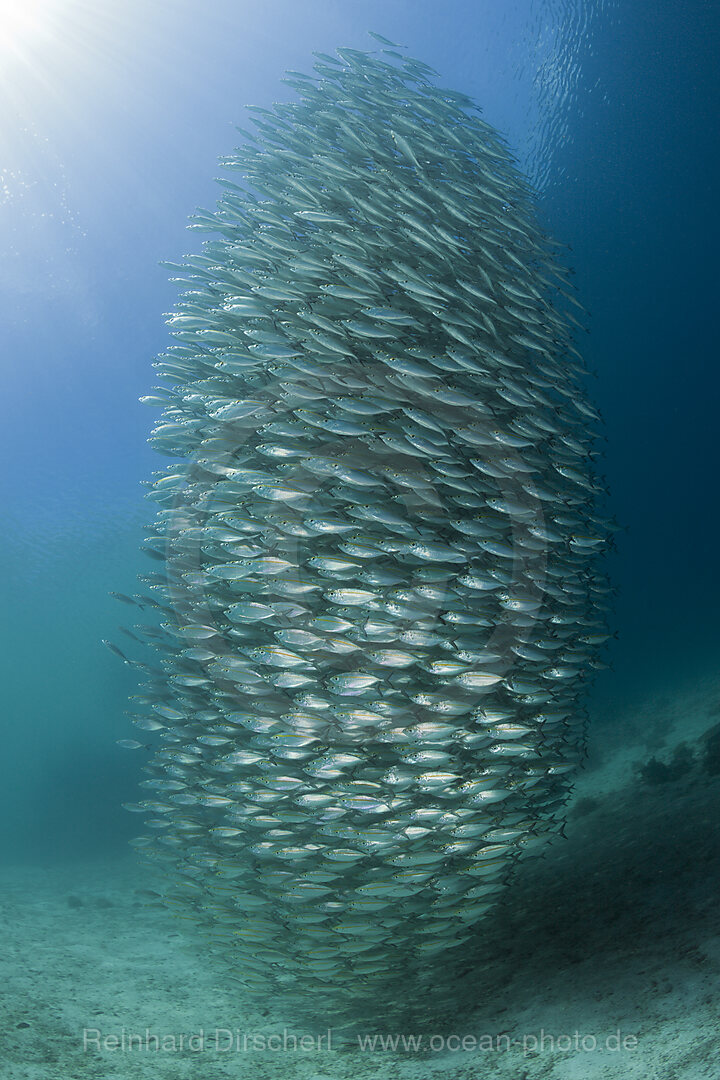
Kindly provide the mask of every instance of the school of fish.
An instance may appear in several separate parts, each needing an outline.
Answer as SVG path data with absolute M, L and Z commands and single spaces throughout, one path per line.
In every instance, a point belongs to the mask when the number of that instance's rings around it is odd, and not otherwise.
M 586 398 L 584 365 L 573 343 L 573 286 L 536 219 L 533 195 L 504 143 L 467 96 L 435 86 L 432 70 L 378 36 L 380 50 L 315 54 L 314 76 L 287 73 L 297 101 L 250 110 L 256 129 L 223 164 L 222 195 L 214 212 L 198 212 L 191 227 L 211 233 L 199 253 L 172 268 L 181 296 L 169 323 L 175 341 L 154 364 L 163 383 L 144 399 L 163 412 L 151 442 L 174 461 L 154 477 L 147 495 L 160 505 L 146 548 L 157 564 L 134 601 L 153 616 L 131 634 L 155 648 L 132 714 L 139 727 L 156 733 L 139 810 L 149 819 L 137 847 L 168 870 L 164 902 L 205 925 L 232 953 L 240 979 L 256 988 L 372 994 L 397 979 L 420 988 L 452 965 L 526 853 L 540 850 L 560 824 L 573 775 L 584 755 L 586 690 L 608 632 L 611 590 L 600 560 L 614 526 L 599 513 L 605 493 L 595 467 L 599 417 Z

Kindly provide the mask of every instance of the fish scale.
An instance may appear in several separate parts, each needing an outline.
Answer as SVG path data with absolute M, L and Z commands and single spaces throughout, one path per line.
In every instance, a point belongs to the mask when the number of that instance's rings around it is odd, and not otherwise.
M 197 214 L 193 224 L 215 235 L 175 270 L 186 289 L 168 323 L 175 340 L 154 365 L 167 382 L 148 402 L 165 406 L 151 443 L 180 462 L 155 478 L 147 494 L 162 506 L 146 547 L 167 573 L 151 586 L 159 623 L 145 632 L 161 663 L 139 694 L 160 731 L 158 749 L 146 769 L 157 786 L 180 782 L 182 791 L 150 806 L 153 830 L 136 845 L 167 871 L 166 899 L 221 936 L 249 986 L 285 992 L 330 991 L 336 1000 L 391 999 L 398 970 L 424 994 L 447 986 L 475 924 L 490 915 L 519 858 L 554 827 L 584 747 L 586 674 L 607 630 L 600 600 L 608 591 L 598 557 L 607 540 L 592 457 L 594 412 L 586 399 L 568 322 L 552 299 L 565 277 L 532 214 L 532 196 L 501 137 L 482 121 L 468 98 L 434 87 L 418 61 L 340 50 L 336 67 L 321 58 L 315 81 L 291 74 L 299 102 L 256 111 L 256 143 L 245 142 L 222 166 L 242 171 L 247 189 L 225 183 L 216 211 Z

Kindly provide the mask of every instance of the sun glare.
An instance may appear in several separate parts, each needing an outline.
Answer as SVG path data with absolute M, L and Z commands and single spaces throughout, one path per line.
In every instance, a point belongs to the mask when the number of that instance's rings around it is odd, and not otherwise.
M 5 52 L 21 52 L 37 38 L 47 36 L 51 31 L 58 0 L 0 0 L 0 51 Z

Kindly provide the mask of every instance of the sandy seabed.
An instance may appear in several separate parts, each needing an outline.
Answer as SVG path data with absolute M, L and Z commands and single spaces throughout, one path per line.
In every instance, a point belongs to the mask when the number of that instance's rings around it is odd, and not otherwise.
M 569 804 L 566 838 L 557 837 L 542 858 L 528 860 L 499 908 L 478 931 L 453 1015 L 434 1027 L 403 1029 L 387 1015 L 372 1028 L 337 1026 L 331 1011 L 315 1016 L 277 1000 L 248 999 L 191 925 L 147 904 L 143 891 L 152 886 L 149 869 L 132 854 L 119 861 L 8 870 L 2 883 L 0 1077 L 4 1080 L 214 1080 L 275 1077 L 303 1080 L 439 1078 L 457 1080 L 718 1080 L 720 1069 L 720 677 L 629 703 L 594 726 L 590 758 Z

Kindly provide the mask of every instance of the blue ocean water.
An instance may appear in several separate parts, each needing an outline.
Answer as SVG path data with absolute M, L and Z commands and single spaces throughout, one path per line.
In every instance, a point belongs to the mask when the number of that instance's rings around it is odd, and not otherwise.
M 142 762 L 115 743 L 134 735 L 125 715 L 136 677 L 102 646 L 126 615 L 108 592 L 133 593 L 143 527 L 153 516 L 139 483 L 164 464 L 146 447 L 152 416 L 136 402 L 153 384 L 152 358 L 168 343 L 162 313 L 171 310 L 175 295 L 159 262 L 199 250 L 200 239 L 184 227 L 195 207 L 215 205 L 217 158 L 233 149 L 244 106 L 293 98 L 280 81 L 285 69 L 309 70 L 312 51 L 373 47 L 368 28 L 399 42 L 441 73 L 440 83 L 471 95 L 506 137 L 537 190 L 543 223 L 570 249 L 567 258 L 591 322 L 579 345 L 596 375 L 591 390 L 605 420 L 604 473 L 613 511 L 621 525 L 609 570 L 618 590 L 614 623 L 619 635 L 591 697 L 591 753 L 602 753 L 606 729 L 621 746 L 615 723 L 631 702 L 674 701 L 682 721 L 681 688 L 703 684 L 717 673 L 719 587 L 716 570 L 718 379 L 716 339 L 718 10 L 710 2 L 538 0 L 363 3 L 274 0 L 248 7 L 226 0 L 203 6 L 187 0 L 149 5 L 40 0 L 10 16 L 0 37 L 2 130 L 0 305 L 4 330 L 2 485 L 5 526 L 0 537 L 3 585 L 4 748 L 0 792 L 3 864 L 39 867 L 123 858 L 137 823 L 120 805 L 135 798 Z M 647 704 L 643 722 L 651 728 L 657 715 Z

